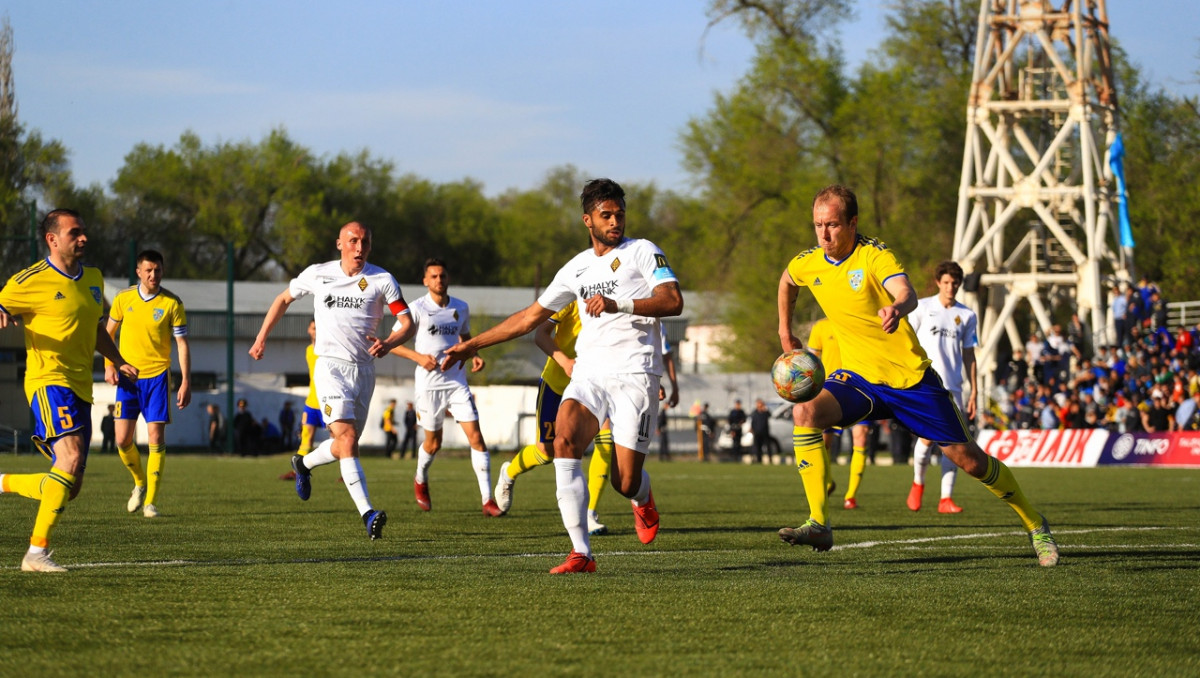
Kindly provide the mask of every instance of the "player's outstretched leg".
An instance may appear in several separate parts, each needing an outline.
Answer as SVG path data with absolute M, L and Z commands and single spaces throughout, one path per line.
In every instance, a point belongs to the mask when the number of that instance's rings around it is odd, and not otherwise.
M 850 472 L 848 486 L 843 505 L 844 509 L 851 510 L 858 508 L 856 497 L 863 475 L 865 468 L 867 459 L 865 447 L 854 446 L 850 466 Z
M 1041 566 L 1050 567 L 1057 565 L 1059 561 L 1058 547 L 1050 531 L 1048 521 L 1029 502 L 1010 470 L 1003 462 L 986 454 L 975 444 L 967 445 L 943 446 L 943 450 L 961 467 L 982 482 L 988 490 L 1010 506 L 1018 515 L 1029 534 Z

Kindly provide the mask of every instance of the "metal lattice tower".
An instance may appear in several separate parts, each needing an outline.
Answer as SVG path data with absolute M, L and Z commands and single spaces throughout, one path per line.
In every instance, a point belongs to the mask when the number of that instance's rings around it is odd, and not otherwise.
M 1105 0 L 981 0 L 973 78 L 968 103 L 966 137 L 956 221 L 953 257 L 969 276 L 963 299 L 980 317 L 980 346 L 977 357 L 983 393 L 991 392 L 998 343 L 1005 334 L 1013 347 L 1023 346 L 1013 312 L 1026 301 L 1043 332 L 1050 329 L 1052 311 L 1062 303 L 1072 303 L 1095 336 L 1105 336 L 1106 316 L 1101 289 L 1102 277 L 1129 279 L 1133 254 L 1117 247 L 1116 190 L 1107 152 L 1117 133 L 1118 112 L 1113 80 Z

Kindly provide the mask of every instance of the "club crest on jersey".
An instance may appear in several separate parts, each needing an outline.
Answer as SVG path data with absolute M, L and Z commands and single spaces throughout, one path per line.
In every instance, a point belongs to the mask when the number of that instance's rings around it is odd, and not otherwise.
M 90 286 L 90 290 L 94 299 L 97 304 L 102 304 L 102 293 L 100 287 L 94 286 Z
M 459 321 L 459 314 L 458 314 L 456 309 L 452 311 L 452 316 L 455 321 Z
M 368 285 L 368 283 L 365 277 L 360 279 L 357 285 L 360 291 L 365 291 Z
M 960 325 L 962 322 L 961 316 L 956 316 L 954 320 L 955 324 L 956 325 Z
M 848 277 L 848 281 L 851 288 L 854 292 L 860 291 L 863 285 L 864 275 L 862 269 L 855 269 L 857 270 L 850 271 Z
M 153 311 L 153 321 L 157 322 L 161 321 L 165 314 L 164 310 L 160 308 L 154 308 Z
M 621 265 L 619 258 L 614 258 L 610 266 L 611 269 L 614 273 Z

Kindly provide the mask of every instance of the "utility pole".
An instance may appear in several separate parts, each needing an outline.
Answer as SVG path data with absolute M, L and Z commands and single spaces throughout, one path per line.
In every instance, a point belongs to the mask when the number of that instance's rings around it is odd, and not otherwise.
M 1106 343 L 1108 320 L 1102 281 L 1129 281 L 1132 276 L 1132 247 L 1119 247 L 1115 183 L 1108 153 L 1117 136 L 1119 115 L 1109 43 L 1109 24 L 1104 0 L 981 0 L 973 76 L 967 109 L 967 122 L 953 254 L 967 274 L 963 302 L 975 309 L 981 321 L 978 359 L 983 393 L 990 393 L 1000 340 L 1005 334 L 1012 348 L 1024 345 L 1013 314 L 1025 302 L 1042 333 L 1049 331 L 1056 308 L 1075 309 L 1091 327 L 1093 345 Z

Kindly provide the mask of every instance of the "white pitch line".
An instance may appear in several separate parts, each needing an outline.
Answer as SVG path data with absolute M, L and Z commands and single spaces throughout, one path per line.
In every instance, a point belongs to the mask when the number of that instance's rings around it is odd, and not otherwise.
M 406 561 L 502 559 L 507 558 L 561 558 L 561 552 L 541 553 L 465 554 L 449 555 L 406 555 L 333 558 L 306 558 L 286 560 L 264 560 L 242 559 L 208 560 L 117 561 L 67 564 L 70 569 L 119 567 L 238 566 Z M 1022 531 L 1003 531 L 896 540 L 874 540 L 834 546 L 831 551 L 881 547 L 898 547 L 915 551 L 914 545 L 957 540 L 998 538 L 1027 535 Z M 655 550 L 596 552 L 601 557 L 681 555 L 745 553 L 744 549 Z M 1070 529 L 1056 530 L 1054 534 L 1090 534 L 1111 532 L 1198 531 L 1200 527 L 1123 527 Z M 1062 550 L 1089 548 L 1124 548 L 1135 549 L 1158 548 L 1194 548 L 1198 545 L 1189 544 L 1119 545 L 1097 545 L 1059 544 Z M 987 548 L 987 545 L 952 547 L 955 548 Z M 18 569 L 15 567 L 3 567 L 2 569 Z

